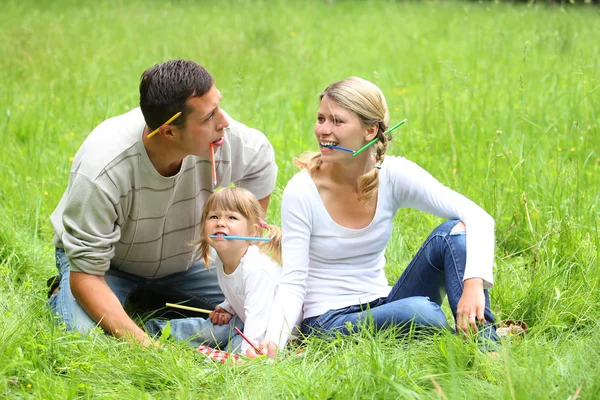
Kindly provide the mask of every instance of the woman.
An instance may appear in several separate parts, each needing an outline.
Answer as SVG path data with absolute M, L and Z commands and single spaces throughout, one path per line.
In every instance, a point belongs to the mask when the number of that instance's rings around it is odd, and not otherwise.
M 282 199 L 283 269 L 266 336 L 259 346 L 270 354 L 287 343 L 291 330 L 303 313 L 302 332 L 328 334 L 335 332 L 349 333 L 356 330 L 360 323 L 371 318 L 376 329 L 394 325 L 406 330 L 412 323 L 417 328 L 443 328 L 448 325 L 445 316 L 439 307 L 446 292 L 459 331 L 465 332 L 482 330 L 481 335 L 495 341 L 496 337 L 487 289 L 493 285 L 494 221 L 484 210 L 465 197 L 444 186 L 416 164 L 401 157 L 384 156 L 390 138 L 385 134 L 389 120 L 388 108 L 381 90 L 371 82 L 353 77 L 330 85 L 321 95 L 315 130 L 316 139 L 320 146 L 320 153 L 304 155 L 295 162 L 304 169 L 293 177 L 287 185 Z M 391 290 L 384 275 L 385 248 L 391 236 L 394 214 L 403 207 L 416 209 L 449 219 L 433 231 Z M 333 148 L 360 149 L 375 138 L 379 139 L 371 148 L 356 155 Z

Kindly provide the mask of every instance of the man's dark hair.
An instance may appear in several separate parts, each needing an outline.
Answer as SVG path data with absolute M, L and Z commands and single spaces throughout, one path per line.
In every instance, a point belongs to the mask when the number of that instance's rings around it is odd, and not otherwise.
M 180 60 L 170 60 L 147 69 L 141 76 L 140 89 L 140 106 L 145 120 L 150 130 L 156 129 L 178 112 L 183 112 L 172 124 L 178 126 L 184 126 L 187 116 L 192 110 L 187 107 L 186 102 L 189 97 L 200 97 L 207 93 L 213 85 L 213 77 L 204 67 L 192 61 Z

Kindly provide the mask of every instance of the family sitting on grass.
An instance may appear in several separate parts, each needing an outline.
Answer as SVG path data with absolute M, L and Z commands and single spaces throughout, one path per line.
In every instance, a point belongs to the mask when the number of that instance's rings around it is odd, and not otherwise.
M 99 325 L 114 336 L 153 346 L 167 321 L 155 317 L 140 327 L 123 308 L 132 293 L 146 293 L 144 300 L 178 303 L 211 311 L 207 318 L 179 318 L 168 321 L 173 338 L 243 353 L 253 359 L 258 353 L 272 356 L 285 347 L 295 327 L 304 335 L 350 334 L 365 326 L 427 332 L 448 329 L 448 322 L 440 307 L 446 293 L 459 333 L 477 333 L 481 341 L 492 342 L 498 340 L 487 289 L 493 286 L 494 220 L 471 200 L 441 184 L 425 170 L 403 157 L 385 155 L 390 140 L 389 113 L 383 93 L 375 84 L 359 78 L 349 78 L 332 84 L 321 93 L 314 130 L 320 152 L 303 154 L 293 161 L 302 169 L 285 186 L 281 207 L 281 230 L 263 221 L 278 174 L 273 149 L 264 134 L 230 118 L 220 107 L 221 95 L 208 71 L 194 62 L 175 60 L 156 65 L 142 73 L 140 85 L 140 107 L 102 122 L 85 140 L 74 159 L 67 189 L 52 216 L 58 273 L 49 302 L 58 322 L 64 323 L 66 328 L 84 333 Z M 393 287 L 387 286 L 385 248 L 391 237 L 394 217 L 399 208 L 414 208 L 449 220 L 433 230 Z

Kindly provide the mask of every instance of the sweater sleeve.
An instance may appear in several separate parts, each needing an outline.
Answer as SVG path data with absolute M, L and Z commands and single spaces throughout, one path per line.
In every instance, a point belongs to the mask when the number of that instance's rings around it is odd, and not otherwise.
M 278 279 L 278 275 L 271 273 L 267 268 L 258 268 L 254 268 L 247 273 L 244 280 L 244 285 L 245 297 L 244 306 L 246 317 L 244 324 L 244 333 L 250 340 L 253 344 L 257 345 L 264 338 L 268 323 L 273 300 L 277 287 Z M 251 346 L 243 340 L 241 348 L 242 354 Z M 269 261 L 266 260 L 265 267 Z
M 261 132 L 255 129 L 250 128 L 236 121 L 230 119 L 231 129 L 235 131 L 237 135 L 232 135 L 230 139 L 236 141 L 231 144 L 232 158 L 232 180 L 236 186 L 242 187 L 253 193 L 258 200 L 266 197 L 272 193 L 276 183 L 278 168 L 276 164 L 273 148 L 265 135 Z
M 62 235 L 62 240 L 66 254 L 69 259 L 71 271 L 80 272 L 96 275 L 103 275 L 109 269 L 111 260 L 114 256 L 115 251 L 113 245 L 120 239 L 120 228 L 116 223 L 118 216 L 114 205 L 109 197 L 93 182 L 81 175 L 75 174 L 73 178 L 73 182 L 67 197 L 63 215 L 64 231 Z
M 471 200 L 443 185 L 430 174 L 418 165 L 403 158 L 391 157 L 386 157 L 384 164 L 388 162 L 389 174 L 393 187 L 393 191 L 399 206 L 413 208 L 448 219 L 459 219 L 467 226 L 466 245 L 467 256 L 464 279 L 477 278 L 483 278 L 485 288 L 493 287 L 494 237 L 494 220 L 489 214 Z
M 306 293 L 306 284 L 309 267 L 309 255 L 312 220 L 309 206 L 305 196 L 306 188 L 298 179 L 291 179 L 283 193 L 281 212 L 282 230 L 282 253 L 283 267 L 278 289 L 274 300 L 266 338 L 277 344 L 279 348 L 283 348 L 289 339 L 292 330 L 301 318 L 303 301 Z

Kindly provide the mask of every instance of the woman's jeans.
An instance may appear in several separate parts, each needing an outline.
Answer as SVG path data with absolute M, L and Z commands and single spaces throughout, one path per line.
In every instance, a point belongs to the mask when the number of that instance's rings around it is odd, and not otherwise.
M 336 332 L 347 334 L 355 332 L 360 325 L 372 323 L 375 330 L 391 326 L 395 326 L 406 332 L 412 328 L 416 330 L 439 329 L 448 327 L 446 318 L 440 307 L 446 294 L 453 314 L 456 320 L 457 306 L 463 292 L 463 279 L 466 261 L 466 230 L 450 232 L 459 221 L 447 221 L 436 228 L 429 236 L 391 290 L 387 297 L 377 299 L 367 304 L 361 304 L 335 310 L 330 310 L 321 315 L 304 319 L 301 330 L 305 334 L 315 333 L 327 335 Z M 485 324 L 480 324 L 480 339 L 498 341 L 494 325 L 494 317 L 491 311 L 488 291 L 484 289 L 485 297 Z
M 147 279 L 122 272 L 111 268 L 105 273 L 104 280 L 123 305 L 132 293 L 137 290 L 153 293 L 168 299 L 174 303 L 183 302 L 187 305 L 207 309 L 212 309 L 223 301 L 224 297 L 219 287 L 214 267 L 206 269 L 203 262 L 195 262 L 188 270 L 157 279 Z M 68 330 L 86 333 L 98 325 L 83 309 L 77 302 L 71 293 L 70 284 L 70 267 L 64 249 L 56 248 L 56 263 L 59 274 L 60 290 L 50 298 L 49 302 L 56 320 L 65 324 Z M 193 345 L 204 344 L 210 346 L 218 346 L 223 347 L 227 342 L 231 346 L 238 347 L 241 342 L 233 330 L 234 325 L 243 330 L 243 324 L 235 318 L 228 324 L 220 326 L 212 324 L 211 319 L 199 318 L 183 318 L 170 320 L 170 336 L 176 339 L 189 341 Z M 145 327 L 147 332 L 151 335 L 157 335 L 165 326 L 168 321 L 153 319 L 146 322 Z

